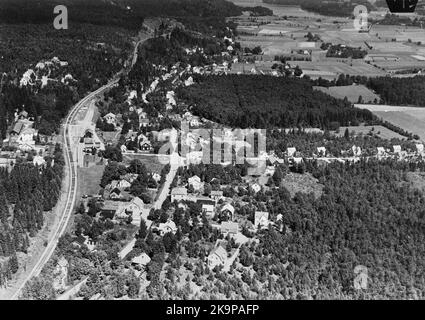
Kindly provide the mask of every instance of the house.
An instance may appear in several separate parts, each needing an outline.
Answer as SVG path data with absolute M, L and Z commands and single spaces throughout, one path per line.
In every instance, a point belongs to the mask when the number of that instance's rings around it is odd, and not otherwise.
M 292 157 L 294 156 L 296 152 L 296 148 L 294 147 L 290 147 L 292 148 L 287 148 L 287 155 L 288 157 Z
M 211 191 L 210 196 L 210 198 L 214 200 L 216 202 L 221 199 L 223 198 L 223 191 Z
M 257 183 L 253 183 L 255 184 L 251 185 L 251 190 L 255 192 L 253 193 L 259 193 L 257 192 L 261 191 L 261 186 Z
M 151 258 L 145 253 L 140 254 L 142 255 L 137 256 L 132 259 L 131 264 L 136 267 L 146 267 L 146 266 L 151 260 Z
M 228 203 L 224 205 L 221 209 L 221 213 L 226 214 L 230 217 L 230 220 L 232 220 L 235 210 L 235 208 L 230 204 Z
M 195 191 L 199 191 L 203 186 L 203 182 L 202 184 L 200 177 L 195 175 L 195 176 L 192 177 L 188 179 L 188 184 L 192 186 Z
M 119 177 L 121 178 L 119 179 L 124 180 L 130 183 L 130 184 L 134 182 L 137 179 L 138 175 L 139 174 L 128 173 Z
M 266 168 L 265 175 L 268 176 L 273 176 L 275 172 L 276 168 L 273 166 L 267 166 Z
M 20 121 L 16 122 L 12 129 L 10 133 L 11 136 L 18 136 L 24 128 L 25 127 L 24 122 Z
M 149 126 L 150 122 L 149 119 L 143 118 L 144 119 L 140 119 L 139 122 L 140 127 L 141 127 L 145 128 Z
M 36 156 L 33 158 L 33 162 L 34 166 L 38 166 L 41 167 L 45 165 L 46 163 L 45 159 L 43 157 L 39 156 Z
M 211 269 L 213 269 L 217 266 L 224 265 L 227 259 L 227 254 L 226 250 L 223 247 L 219 246 L 216 248 L 208 255 L 207 260 L 208 267 Z
M 153 172 L 152 177 L 157 183 L 159 183 L 161 179 L 161 175 L 158 173 L 154 173 Z
M 318 156 L 322 156 L 322 157 L 326 156 L 326 148 L 324 147 L 318 147 L 317 150 Z
M 258 228 L 259 229 L 263 228 L 267 228 L 269 223 L 269 214 L 268 212 L 256 211 L 255 213 L 254 226 Z
M 362 152 L 360 147 L 354 145 L 352 148 L 353 155 L 357 157 L 361 156 Z
M 160 223 L 158 228 L 157 229 L 160 233 L 161 237 L 162 236 L 167 233 L 172 232 L 174 235 L 177 231 L 177 228 L 175 223 L 171 220 L 170 220 L 165 223 Z
M 378 157 L 385 156 L 386 153 L 384 148 L 382 147 L 377 147 L 377 153 Z
M 185 188 L 179 187 L 175 187 L 177 188 L 173 188 L 171 192 L 171 202 L 185 200 L 187 200 L 187 189 Z
M 393 148 L 393 152 L 396 154 L 401 154 L 401 152 L 402 150 L 400 145 L 394 145 Z
M 144 208 L 144 202 L 138 197 L 134 197 L 124 208 L 125 212 L 128 214 L 133 216 L 133 219 L 136 215 L 140 216 L 141 213 L 143 208 Z
M 203 204 L 202 207 L 202 213 L 205 213 L 207 217 L 213 217 L 214 213 L 214 205 Z
M 131 183 L 127 180 L 126 179 L 122 179 L 120 180 L 119 180 L 116 186 L 118 188 L 122 190 L 123 190 L 127 189 L 131 187 Z
M 109 197 L 112 200 L 118 200 L 122 198 L 121 190 L 119 188 L 115 188 L 110 192 Z
M 110 113 L 106 114 L 103 118 L 104 120 L 107 124 L 111 124 L 115 126 L 116 124 L 116 115 L 112 113 Z
M 239 229 L 239 226 L 237 222 L 225 221 L 227 222 L 222 222 L 220 227 L 223 234 L 237 234 Z
M 423 155 L 424 153 L 424 145 L 422 144 L 416 144 L 416 149 L 418 154 Z
M 139 146 L 140 150 L 144 152 L 149 152 L 154 149 L 153 148 L 151 142 L 148 140 L 142 140 L 141 142 L 140 140 Z

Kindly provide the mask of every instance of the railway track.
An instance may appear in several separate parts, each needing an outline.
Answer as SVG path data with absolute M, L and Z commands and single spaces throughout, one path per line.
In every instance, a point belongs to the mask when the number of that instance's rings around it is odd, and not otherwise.
M 62 214 L 52 237 L 49 241 L 43 252 L 31 271 L 20 284 L 11 298 L 13 300 L 18 299 L 22 290 L 31 278 L 39 275 L 43 267 L 51 257 L 61 236 L 64 234 L 73 210 L 77 192 L 78 181 L 77 170 L 77 163 L 73 157 L 72 148 L 72 134 L 69 126 L 71 125 L 80 109 L 87 103 L 97 95 L 108 89 L 117 83 L 119 79 L 115 79 L 104 86 L 91 93 L 75 105 L 69 113 L 64 123 L 63 137 L 64 139 L 63 149 L 65 157 L 65 163 L 69 177 L 69 186 L 67 190 L 67 198 L 64 212 Z

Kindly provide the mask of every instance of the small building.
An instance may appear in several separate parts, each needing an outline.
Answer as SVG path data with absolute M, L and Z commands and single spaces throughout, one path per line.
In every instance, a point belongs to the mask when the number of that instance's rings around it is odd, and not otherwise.
M 33 158 L 33 162 L 34 166 L 36 166 L 41 167 L 45 165 L 46 163 L 45 159 L 41 156 L 36 156 Z
M 357 157 L 361 156 L 362 154 L 361 148 L 357 146 L 354 145 L 352 148 L 353 155 Z
M 294 156 L 296 152 L 296 148 L 294 147 L 289 147 L 291 148 L 287 148 L 287 155 L 288 157 L 292 157 Z
M 143 119 L 139 119 L 139 123 L 140 127 L 145 128 L 149 126 L 150 124 L 150 123 L 149 119 L 145 118 L 141 118 Z
M 213 217 L 214 213 L 214 205 L 203 204 L 202 207 L 202 213 L 205 213 L 207 217 Z
M 151 261 L 151 258 L 145 253 L 140 254 L 142 255 L 137 256 L 132 259 L 131 264 L 136 267 L 140 267 L 145 268 L 147 264 Z
M 159 183 L 161 179 L 161 175 L 158 173 L 154 173 L 153 172 L 152 177 L 157 183 Z
M 231 204 L 228 203 L 224 205 L 221 209 L 221 213 L 225 214 L 229 216 L 230 220 L 232 220 L 234 215 L 235 209 Z
M 261 186 L 257 183 L 255 183 L 251 185 L 251 190 L 255 192 L 253 193 L 259 193 L 257 192 L 261 191 Z
M 157 229 L 160 233 L 161 237 L 162 236 L 167 233 L 172 232 L 174 235 L 177 231 L 177 228 L 175 223 L 172 221 L 170 220 L 165 223 L 160 223 L 158 228 Z
M 195 175 L 195 176 L 192 177 L 188 179 L 188 184 L 192 186 L 195 191 L 199 191 L 203 186 L 203 182 L 202 184 L 200 177 Z
M 217 202 L 221 199 L 223 198 L 223 191 L 219 190 L 217 191 L 211 191 L 210 196 L 210 198 L 214 200 L 216 202 Z
M 393 148 L 393 152 L 396 154 L 401 154 L 402 150 L 401 146 L 399 145 L 394 145 Z
M 115 126 L 116 124 L 116 115 L 112 113 L 107 113 L 109 114 L 106 114 L 103 118 L 106 123 L 111 124 Z
M 239 226 L 237 222 L 225 221 L 227 222 L 222 222 L 220 228 L 222 233 L 225 234 L 237 234 L 239 230 Z
M 326 148 L 324 147 L 318 147 L 317 150 L 318 156 L 325 157 L 326 155 Z
M 151 142 L 148 140 L 142 140 L 141 142 L 140 140 L 139 146 L 140 150 L 144 152 L 149 152 L 153 150 L 153 148 Z
M 216 248 L 208 255 L 207 260 L 208 267 L 211 269 L 213 269 L 217 266 L 224 265 L 227 259 L 227 253 L 225 249 L 223 247 L 219 246 Z
M 419 155 L 423 155 L 424 153 L 424 145 L 422 144 L 416 144 L 416 150 Z
M 267 166 L 266 168 L 265 175 L 268 176 L 273 176 L 275 172 L 276 168 L 273 166 Z
M 384 148 L 382 147 L 377 147 L 377 153 L 378 157 L 381 157 L 386 155 L 386 152 Z
M 263 228 L 267 228 L 269 224 L 269 214 L 268 212 L 256 211 L 255 213 L 254 226 L 259 229 Z
M 187 189 L 185 188 L 179 187 L 175 187 L 177 188 L 173 188 L 171 192 L 171 202 L 185 200 L 187 200 Z

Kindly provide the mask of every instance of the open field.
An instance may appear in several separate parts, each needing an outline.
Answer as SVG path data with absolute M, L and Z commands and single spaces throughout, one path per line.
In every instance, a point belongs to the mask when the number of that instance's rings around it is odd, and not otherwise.
M 362 85 L 352 85 L 350 86 L 328 87 L 330 88 L 316 86 L 314 89 L 319 90 L 336 98 L 343 99 L 346 97 L 350 102 L 354 103 L 358 102 L 360 96 L 362 97 L 363 101 L 372 103 L 376 99 L 378 102 L 380 99 L 380 97 L 372 91 L 366 87 Z
M 123 162 L 127 165 L 132 161 L 130 160 L 136 159 L 140 160 L 146 167 L 149 171 L 153 172 L 160 173 L 162 169 L 164 166 L 164 164 L 160 163 L 158 159 L 158 156 L 154 154 L 144 154 L 140 153 L 136 154 L 130 154 L 126 153 L 128 154 L 123 154 Z
M 334 133 L 340 137 L 344 135 L 346 129 L 348 129 L 350 133 L 354 133 L 355 135 L 364 134 L 362 135 L 367 135 L 373 128 L 373 133 L 383 139 L 387 139 L 389 140 L 395 138 L 402 140 L 406 139 L 407 138 L 385 127 L 378 125 L 376 126 L 368 126 L 344 127 L 340 127 L 338 133 Z
M 323 191 L 323 185 L 319 183 L 317 179 L 316 179 L 309 173 L 305 174 L 289 173 L 284 178 L 282 181 L 281 186 L 285 187 L 290 193 L 293 198 L 297 192 L 308 193 L 306 194 L 313 193 L 315 198 L 319 198 Z
M 407 131 L 417 135 L 423 140 L 425 140 L 425 108 L 411 107 L 393 106 L 379 105 L 355 104 L 356 107 L 360 108 L 364 108 L 369 110 L 384 120 L 389 122 Z

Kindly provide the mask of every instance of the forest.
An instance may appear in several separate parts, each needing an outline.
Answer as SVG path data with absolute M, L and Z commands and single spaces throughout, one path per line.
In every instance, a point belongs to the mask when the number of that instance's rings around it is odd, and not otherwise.
M 353 108 L 349 102 L 336 99 L 313 89 L 309 80 L 286 78 L 278 78 L 270 76 L 244 75 L 231 75 L 227 76 L 196 76 L 196 84 L 189 87 L 182 88 L 177 91 L 178 97 L 189 105 L 192 105 L 193 113 L 213 121 L 233 127 L 248 128 L 252 127 L 259 128 L 315 127 L 333 129 L 350 124 L 357 125 L 361 122 L 370 122 L 376 119 L 370 111 Z
M 40 168 L 23 160 L 18 161 L 10 172 L 3 169 L 0 172 L 0 262 L 2 257 L 10 258 L 5 262 L 0 264 L 0 286 L 5 285 L 6 280 L 10 280 L 12 274 L 16 272 L 18 268 L 17 252 L 22 252 L 26 253 L 29 245 L 29 238 L 34 237 L 44 224 L 45 213 L 53 209 L 59 199 L 63 174 L 64 159 L 60 146 L 56 145 L 55 151 L 53 157 L 47 159 L 47 163 L 46 167 Z
M 313 84 L 327 87 L 332 86 L 345 86 L 355 84 L 362 84 L 371 89 L 381 97 L 381 104 L 400 105 L 408 105 L 421 107 L 425 107 L 425 76 L 418 75 L 414 77 L 401 78 L 385 76 L 387 77 L 376 77 L 370 78 L 363 76 L 358 76 L 340 75 L 336 81 L 330 81 L 322 79 L 319 79 L 312 81 Z

